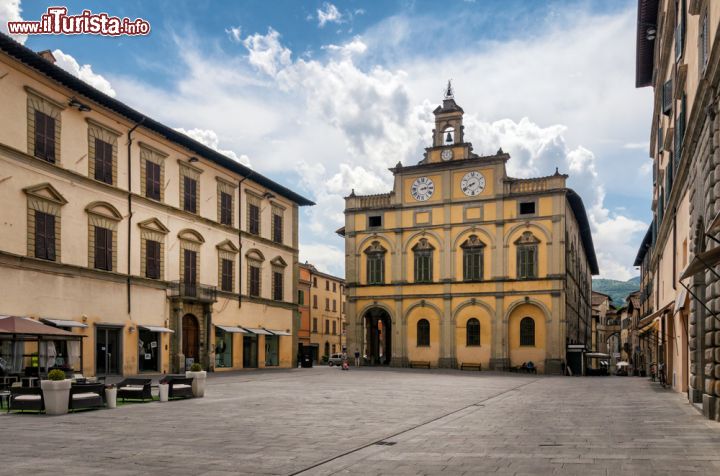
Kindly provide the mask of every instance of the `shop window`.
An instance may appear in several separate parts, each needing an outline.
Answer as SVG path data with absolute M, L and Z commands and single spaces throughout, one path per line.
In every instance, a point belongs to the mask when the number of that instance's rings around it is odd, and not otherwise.
M 215 368 L 229 368 L 233 366 L 233 334 L 225 331 L 215 326 Z
M 156 332 L 152 332 L 143 328 L 139 328 L 138 333 L 138 370 L 141 372 L 160 372 L 161 334 Z
M 265 335 L 265 343 L 266 359 L 265 366 L 279 366 L 279 337 L 275 335 L 271 336 Z

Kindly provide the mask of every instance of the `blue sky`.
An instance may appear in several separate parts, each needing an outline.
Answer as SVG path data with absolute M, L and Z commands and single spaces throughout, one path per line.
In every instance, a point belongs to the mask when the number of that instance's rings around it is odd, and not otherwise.
M 651 181 L 647 146 L 651 115 L 651 91 L 634 89 L 635 0 L 573 1 L 339 1 L 333 2 L 253 1 L 63 2 L 73 14 L 83 9 L 148 20 L 153 28 L 148 37 L 39 36 L 27 38 L 26 45 L 35 50 L 52 49 L 60 58 L 59 65 L 140 110 L 224 152 L 317 201 L 318 205 L 301 213 L 301 256 L 329 272 L 343 275 L 343 242 L 332 231 L 342 225 L 343 198 L 353 187 L 360 193 L 377 193 L 390 190 L 393 176 L 385 169 L 399 161 L 416 164 L 430 139 L 431 113 L 448 78 L 454 79 L 457 100 L 466 111 L 466 135 L 479 153 L 492 153 L 500 146 L 512 154 L 508 172 L 514 176 L 550 175 L 556 166 L 571 176 L 570 185 L 582 195 L 589 212 L 603 277 L 626 279 L 636 274 L 631 261 L 650 220 L 649 202 Z M 8 19 L 34 20 L 56 2 L 0 0 L 0 29 Z

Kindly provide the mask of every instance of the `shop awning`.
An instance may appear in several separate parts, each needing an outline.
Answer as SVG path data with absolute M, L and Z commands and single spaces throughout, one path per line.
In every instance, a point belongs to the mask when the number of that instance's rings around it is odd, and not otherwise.
M 292 334 L 286 331 L 272 330 L 270 330 L 271 333 L 278 336 L 291 336 Z
M 41 318 L 41 321 L 51 324 L 57 327 L 64 328 L 85 328 L 89 327 L 86 324 L 72 320 L 54 319 L 45 318 Z
M 711 269 L 720 264 L 720 246 L 719 246 L 708 251 L 703 252 L 696 255 L 685 269 L 679 279 L 682 280 L 693 276 L 700 272 Z
M 0 316 L 0 334 L 7 334 L 12 335 L 62 337 L 81 337 L 70 332 L 51 326 L 42 323 L 26 317 L 12 316 Z
M 261 328 L 256 328 L 244 327 L 245 330 L 251 333 L 259 335 L 273 335 L 272 333 L 265 329 Z
M 138 327 L 145 330 L 152 332 L 163 333 L 173 333 L 176 332 L 168 328 L 160 326 L 140 325 Z
M 590 358 L 602 358 L 609 359 L 610 357 L 610 355 L 605 353 L 601 353 L 595 352 L 593 353 L 587 353 L 586 352 L 585 357 Z
M 674 315 L 679 311 L 685 307 L 685 305 L 687 298 L 687 289 L 683 287 L 681 287 L 679 294 L 676 299 L 673 314 Z
M 229 333 L 247 333 L 247 331 L 239 327 L 235 326 L 227 326 L 219 325 L 215 324 L 215 327 Z

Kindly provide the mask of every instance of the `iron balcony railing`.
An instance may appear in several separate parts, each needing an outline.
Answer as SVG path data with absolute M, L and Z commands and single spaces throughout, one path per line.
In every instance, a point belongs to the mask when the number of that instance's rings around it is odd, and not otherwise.
M 180 280 L 178 281 L 171 281 L 169 289 L 169 297 L 202 302 L 217 302 L 217 287 L 198 283 Z

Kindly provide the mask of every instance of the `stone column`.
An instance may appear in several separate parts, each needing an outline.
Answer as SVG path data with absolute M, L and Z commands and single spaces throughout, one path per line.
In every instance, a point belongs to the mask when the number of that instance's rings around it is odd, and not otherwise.
M 174 349 L 172 363 L 173 361 L 172 370 L 175 374 L 184 371 L 185 365 L 185 359 L 182 348 L 183 338 L 182 320 L 183 314 L 183 307 L 181 301 L 174 301 L 172 304 L 174 315 L 172 321 L 176 322 L 175 326 L 176 328 L 174 338 L 171 343 L 171 349 Z

